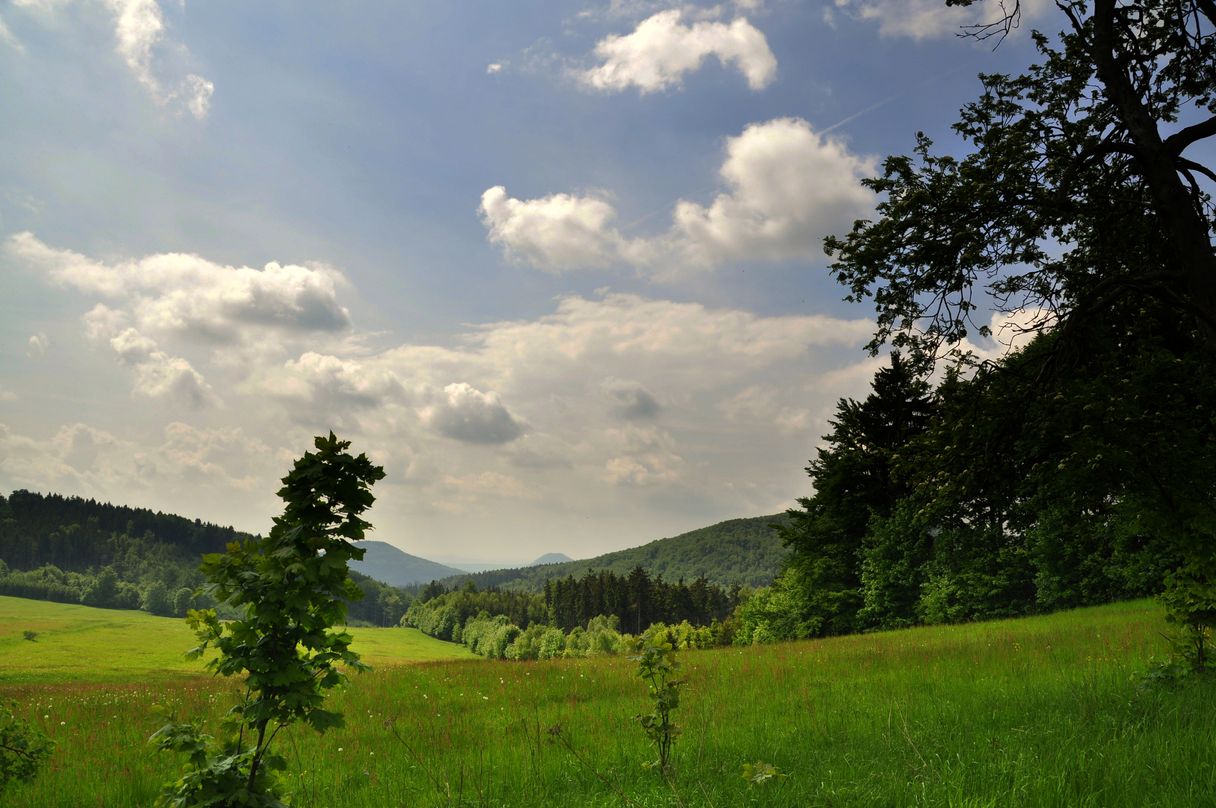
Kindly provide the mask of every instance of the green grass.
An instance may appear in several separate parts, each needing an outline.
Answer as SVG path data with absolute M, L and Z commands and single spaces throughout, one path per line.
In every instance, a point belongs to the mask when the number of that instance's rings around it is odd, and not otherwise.
M 183 619 L 156 617 L 139 611 L 103 609 L 0 596 L 0 684 L 39 682 L 125 682 L 206 674 L 199 662 L 184 659 L 184 652 L 198 643 Z M 412 662 L 476 658 L 465 647 L 433 639 L 414 629 L 351 628 L 353 647 L 372 666 L 390 666 Z M 38 632 L 34 642 L 23 639 L 26 630 Z
M 354 678 L 332 701 L 348 717 L 348 727 L 320 736 L 296 727 L 282 738 L 297 806 L 741 806 L 1092 806 L 1098 808 L 1216 805 L 1215 682 L 1201 679 L 1172 689 L 1143 686 L 1140 675 L 1164 650 L 1160 607 L 1138 602 L 1021 620 L 923 629 L 756 648 L 681 653 L 689 683 L 676 717 L 685 731 L 676 743 L 673 785 L 639 764 L 653 757 L 632 715 L 649 707 L 630 659 L 608 658 L 530 663 L 456 661 L 392 667 Z M 145 740 L 162 722 L 151 706 L 213 722 L 229 704 L 230 685 L 199 677 L 98 683 L 88 667 L 62 669 L 60 683 L 26 683 L 0 687 L 60 744 L 51 767 L 33 784 L 13 789 L 3 797 L 20 807 L 148 805 L 177 762 L 153 752 Z M 744 761 L 773 763 L 788 777 L 751 787 L 739 775 Z M 558 725 L 574 753 L 550 736 Z

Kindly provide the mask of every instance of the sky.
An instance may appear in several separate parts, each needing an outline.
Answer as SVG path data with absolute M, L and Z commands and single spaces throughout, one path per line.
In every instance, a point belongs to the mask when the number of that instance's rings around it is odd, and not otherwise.
M 264 532 L 278 511 L 277 482 L 317 434 L 333 431 L 386 468 L 370 518 L 377 538 L 441 562 L 524 563 L 548 551 L 584 558 L 736 517 L 777 513 L 811 492 L 805 471 L 840 397 L 862 397 L 882 360 L 862 350 L 873 330 L 871 308 L 847 303 L 828 271 L 821 240 L 872 214 L 875 197 L 861 184 L 889 154 L 907 154 L 922 130 L 949 153 L 963 149 L 949 128 L 961 106 L 980 94 L 979 72 L 1018 71 L 1034 60 L 1025 29 L 1060 27 L 1043 0 L 1025 3 L 1025 25 L 997 48 L 958 37 L 959 25 L 987 21 L 994 8 L 947 8 L 937 0 L 744 0 L 700 5 L 663 2 L 316 2 L 312 0 L 0 0 L 0 493 L 22 488 L 86 496 Z

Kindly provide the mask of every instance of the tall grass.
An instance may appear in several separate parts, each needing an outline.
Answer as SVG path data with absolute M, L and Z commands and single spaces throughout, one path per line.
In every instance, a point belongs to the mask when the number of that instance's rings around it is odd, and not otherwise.
M 298 806 L 739 806 L 1128 806 L 1199 806 L 1216 804 L 1214 682 L 1199 680 L 1171 690 L 1142 686 L 1139 675 L 1163 651 L 1161 610 L 1153 603 L 1138 602 L 1021 620 L 925 629 L 753 648 L 681 653 L 688 682 L 676 719 L 685 731 L 676 744 L 671 782 L 640 765 L 654 755 L 633 717 L 649 705 L 632 661 L 620 657 L 538 662 L 442 662 L 382 669 L 353 679 L 333 705 L 347 714 L 348 727 L 320 736 L 295 728 L 283 743 Z M 156 683 L 36 683 L 2 686 L 60 743 L 52 767 L 34 783 L 5 794 L 13 806 L 146 806 L 176 763 L 152 752 L 145 739 L 161 722 L 151 705 L 214 721 L 230 702 L 224 683 L 196 677 Z M 740 775 L 743 762 L 771 762 L 789 776 L 751 786 Z

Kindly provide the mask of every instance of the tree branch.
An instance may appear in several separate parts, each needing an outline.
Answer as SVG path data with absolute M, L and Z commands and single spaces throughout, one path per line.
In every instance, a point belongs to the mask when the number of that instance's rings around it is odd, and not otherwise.
M 1211 136 L 1216 135 L 1216 115 L 1204 121 L 1185 128 L 1165 139 L 1164 146 L 1173 156 L 1178 156 L 1188 147 L 1197 141 Z
M 1177 161 L 1180 170 L 1191 172 L 1197 172 L 1202 174 L 1216 183 L 1216 172 L 1201 164 L 1188 159 L 1179 157 Z

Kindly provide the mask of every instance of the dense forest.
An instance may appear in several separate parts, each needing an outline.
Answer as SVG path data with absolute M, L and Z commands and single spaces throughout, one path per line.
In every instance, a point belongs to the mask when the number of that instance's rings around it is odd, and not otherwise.
M 109 608 L 140 609 L 159 615 L 184 615 L 187 609 L 213 605 L 199 589 L 204 580 L 198 568 L 203 554 L 223 552 L 229 543 L 252 538 L 231 528 L 163 513 L 54 494 L 42 494 L 20 490 L 0 499 L 0 594 Z M 352 621 L 394 626 L 410 603 L 410 595 L 352 571 L 352 577 L 365 596 L 349 604 L 348 615 Z

